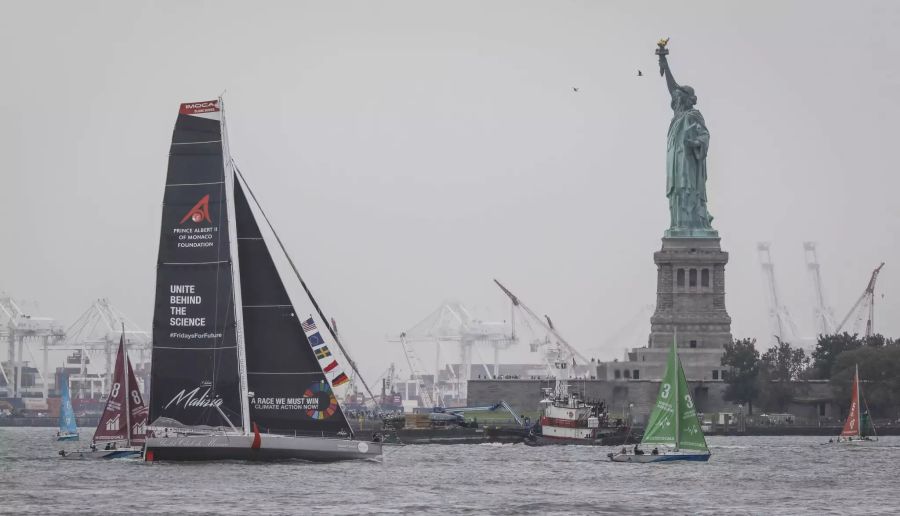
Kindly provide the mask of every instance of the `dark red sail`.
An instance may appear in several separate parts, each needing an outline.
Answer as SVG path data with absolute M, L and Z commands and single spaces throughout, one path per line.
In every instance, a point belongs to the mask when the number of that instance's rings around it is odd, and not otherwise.
M 107 402 L 94 435 L 94 441 L 129 441 L 133 444 L 140 444 L 144 443 L 148 411 L 144 404 L 131 364 L 124 351 L 124 334 L 121 339 L 115 364 L 113 380 Z M 125 369 L 127 363 L 128 379 L 126 384 Z

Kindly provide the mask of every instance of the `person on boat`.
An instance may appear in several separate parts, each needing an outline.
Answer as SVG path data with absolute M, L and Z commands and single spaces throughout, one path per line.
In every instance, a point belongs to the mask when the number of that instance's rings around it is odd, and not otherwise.
M 652 451 L 651 450 L 651 455 L 658 455 L 659 453 L 658 447 L 654 447 Z
M 96 451 L 97 449 L 96 443 L 91 441 L 90 448 L 92 451 Z
M 644 451 L 639 448 L 639 445 L 636 444 L 634 447 L 634 455 L 644 455 Z

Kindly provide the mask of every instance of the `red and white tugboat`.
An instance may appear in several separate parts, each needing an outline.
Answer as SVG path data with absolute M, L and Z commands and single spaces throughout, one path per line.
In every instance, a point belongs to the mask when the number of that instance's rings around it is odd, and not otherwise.
M 608 427 L 608 417 L 604 403 L 585 400 L 579 393 L 569 391 L 568 375 L 569 369 L 567 361 L 558 356 L 553 365 L 556 375 L 555 387 L 543 389 L 544 397 L 541 401 L 542 413 L 539 426 L 532 428 L 525 441 L 529 445 L 536 446 L 554 444 L 597 445 L 603 436 L 600 432 L 601 427 Z
M 593 444 L 598 437 L 601 419 L 606 420 L 608 417 L 604 410 L 604 404 L 588 402 L 576 393 L 568 393 L 566 382 L 558 382 L 558 389 L 543 389 L 546 396 L 541 402 L 543 413 L 540 419 L 540 433 L 536 430 L 528 439 L 528 444 Z M 549 440 L 554 442 L 540 443 Z
M 541 401 L 542 413 L 539 425 L 530 428 L 525 439 L 525 444 L 532 446 L 559 444 L 592 445 L 618 444 L 636 441 L 627 427 L 611 425 L 604 402 L 586 400 L 582 394 L 569 391 L 572 369 L 576 364 L 576 357 L 587 363 L 586 359 L 561 336 L 547 316 L 539 317 L 516 296 L 498 281 L 494 280 L 497 285 L 512 301 L 514 318 L 517 309 L 524 313 L 526 325 L 531 329 L 530 319 L 546 332 L 546 337 L 532 342 L 532 351 L 542 350 L 549 377 L 555 380 L 555 387 L 542 389 L 544 397 Z

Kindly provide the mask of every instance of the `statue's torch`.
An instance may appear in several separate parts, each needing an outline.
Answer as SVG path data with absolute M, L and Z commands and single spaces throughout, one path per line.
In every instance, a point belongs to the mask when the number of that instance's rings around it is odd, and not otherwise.
M 660 75 L 663 76 L 664 74 L 664 69 L 666 65 L 666 59 L 665 57 L 669 52 L 666 46 L 670 38 L 659 39 L 658 44 L 657 42 L 658 47 L 654 53 L 659 57 Z

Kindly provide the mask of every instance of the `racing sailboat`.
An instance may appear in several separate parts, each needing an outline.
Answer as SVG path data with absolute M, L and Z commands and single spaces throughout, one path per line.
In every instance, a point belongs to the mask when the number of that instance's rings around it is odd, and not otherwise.
M 677 351 L 677 344 L 673 341 L 658 396 L 639 446 L 614 454 L 607 454 L 613 462 L 634 462 L 639 463 L 685 461 L 708 461 L 711 455 L 705 440 Z M 654 447 L 652 451 L 641 450 L 640 446 Z
M 382 442 L 356 439 L 333 389 L 350 381 L 335 359 L 339 348 L 352 368 L 356 368 L 286 252 L 277 234 L 230 156 L 222 100 L 213 100 L 180 105 L 172 139 L 164 198 L 156 285 L 149 426 L 144 460 L 261 460 L 301 459 L 319 461 L 381 458 Z M 303 293 L 290 296 L 278 266 L 288 262 Z M 279 247 L 268 245 L 273 238 Z
M 877 441 L 874 425 L 871 420 L 867 404 L 862 397 L 862 405 L 865 405 L 865 411 L 861 409 L 861 400 L 859 382 L 858 364 L 855 369 L 852 387 L 850 409 L 841 433 L 838 438 L 837 442 L 857 443 L 869 441 Z
M 61 385 L 61 401 L 59 417 L 59 430 L 57 433 L 57 441 L 75 441 L 79 440 L 79 435 L 77 431 L 76 421 L 70 395 L 69 383 L 69 379 L 68 375 L 62 375 L 60 379 Z
M 89 449 L 81 449 L 70 452 L 60 451 L 61 457 L 69 459 L 111 459 L 137 457 L 141 455 L 145 437 L 148 410 L 144 403 L 133 369 L 125 348 L 124 326 L 115 362 L 114 375 L 105 407 L 97 426 Z

